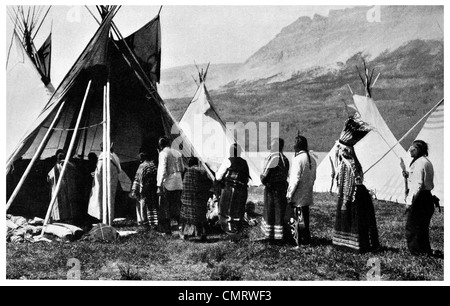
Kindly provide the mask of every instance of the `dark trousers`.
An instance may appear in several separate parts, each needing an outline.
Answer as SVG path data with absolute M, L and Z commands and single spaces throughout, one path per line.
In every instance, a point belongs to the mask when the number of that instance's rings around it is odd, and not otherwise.
M 248 195 L 247 187 L 237 186 L 232 184 L 226 183 L 221 195 L 219 202 L 219 224 L 224 232 L 231 234 L 241 232 L 242 228 L 242 222 L 244 217 L 245 211 L 245 207 Z
M 181 198 L 182 190 L 175 190 L 171 191 L 164 188 L 163 194 L 159 196 L 158 222 L 158 228 L 160 232 L 167 233 L 171 233 L 171 219 L 176 220 L 179 224 L 180 218 Z
M 432 252 L 429 235 L 429 228 L 432 216 L 434 212 L 434 205 L 431 193 L 432 192 L 423 190 L 419 192 L 416 199 L 413 202 L 408 212 L 407 217 L 406 227 L 405 229 L 408 249 L 413 255 L 424 254 L 429 254 Z
M 285 215 L 285 227 L 286 229 L 285 234 L 288 240 L 295 243 L 297 245 L 304 244 L 308 244 L 311 242 L 310 223 L 310 210 L 309 206 L 299 207 L 294 207 L 288 203 Z
M 303 216 L 304 224 L 303 242 L 309 244 L 311 240 L 310 227 L 310 210 L 309 206 L 305 206 L 300 208 Z
M 284 228 L 284 222 L 287 203 L 286 194 L 287 189 L 283 185 L 279 188 L 275 188 L 266 186 L 264 193 L 264 204 L 263 217 L 266 227 L 263 227 L 264 235 L 265 233 L 266 238 L 273 239 L 280 239 L 280 240 L 284 238 L 284 231 L 278 232 L 277 228 Z

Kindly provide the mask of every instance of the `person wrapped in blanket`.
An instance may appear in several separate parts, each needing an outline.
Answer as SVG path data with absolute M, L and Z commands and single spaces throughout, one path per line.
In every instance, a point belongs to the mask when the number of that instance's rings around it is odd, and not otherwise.
M 219 201 L 219 224 L 221 228 L 225 233 L 233 235 L 241 233 L 243 218 L 244 220 L 245 207 L 248 195 L 249 169 L 247 162 L 241 156 L 241 147 L 235 142 L 230 148 L 230 157 L 222 163 L 215 175 L 217 181 L 222 183 L 223 185 Z
M 310 227 L 310 206 L 313 205 L 313 188 L 316 177 L 317 162 L 311 155 L 308 149 L 308 142 L 306 138 L 298 133 L 295 139 L 294 148 L 295 154 L 292 161 L 292 165 L 289 177 L 289 184 L 286 196 L 288 203 L 288 207 L 286 213 L 286 220 L 290 228 L 291 239 L 298 247 L 302 244 L 310 244 L 311 240 Z
M 284 141 L 282 138 L 274 138 L 271 142 L 270 154 L 265 158 L 263 172 L 260 177 L 262 183 L 265 187 L 264 192 L 264 204 L 263 217 L 261 223 L 261 228 L 265 238 L 271 240 L 276 240 L 281 241 L 284 237 L 284 220 L 287 203 L 286 197 L 287 185 L 287 179 L 289 171 L 289 162 L 287 158 L 283 153 Z
M 374 251 L 380 248 L 377 226 L 374 207 L 371 196 L 363 183 L 363 170 L 354 150 L 354 145 L 362 139 L 371 129 L 367 124 L 358 118 L 354 117 L 349 117 L 346 121 L 340 136 L 336 154 L 336 181 L 338 188 L 338 195 L 336 215 L 332 242 L 335 246 L 360 253 L 370 251 Z
M 111 142 L 110 149 L 110 169 L 111 169 L 109 186 L 111 198 L 110 202 L 112 206 L 107 208 L 107 212 L 103 212 L 103 169 L 106 165 L 107 156 L 104 155 L 103 148 L 103 143 L 101 143 L 100 148 L 101 152 L 98 158 L 96 168 L 93 174 L 93 183 L 88 206 L 88 214 L 104 223 L 113 223 L 115 212 L 115 204 L 116 194 L 119 183 L 119 175 L 122 171 L 120 159 L 114 151 L 114 144 Z M 105 213 L 107 213 L 106 220 L 103 219 Z
M 78 223 L 80 214 L 77 205 L 79 202 L 78 198 L 79 190 L 77 182 L 77 175 L 78 175 L 76 167 L 71 161 L 67 161 L 66 173 L 62 179 L 60 189 L 56 197 L 56 201 L 51 212 L 51 217 L 53 221 L 58 221 L 73 224 Z M 51 196 L 53 196 L 56 191 L 56 186 L 61 174 L 66 157 L 65 151 L 58 150 L 56 157 L 56 164 L 48 174 L 47 179 L 51 187 Z
M 130 197 L 136 200 L 136 210 L 137 224 L 140 226 L 149 227 L 154 230 L 156 230 L 158 225 L 158 201 L 156 192 L 157 190 L 157 183 L 156 179 L 157 175 L 157 170 L 156 161 L 158 157 L 156 150 L 148 152 L 142 152 L 139 154 L 140 160 L 140 164 L 135 175 L 130 194 Z
M 207 232 L 208 228 L 207 217 L 208 201 L 211 196 L 212 181 L 203 167 L 199 165 L 199 161 L 197 157 L 190 157 L 188 160 L 188 167 L 184 175 L 183 182 L 183 189 L 181 199 L 181 203 L 179 233 L 181 239 L 186 240 L 192 237 L 200 237 L 200 241 L 206 241 Z
M 403 173 L 404 177 L 407 178 L 406 203 L 407 207 L 406 212 L 407 216 L 406 229 L 406 234 L 407 246 L 411 254 L 416 255 L 437 255 L 432 250 L 430 243 L 429 229 L 432 216 L 434 212 L 434 206 L 439 207 L 439 199 L 432 195 L 431 191 L 434 187 L 434 171 L 433 166 L 428 158 L 428 144 L 421 140 L 414 140 L 408 151 L 412 159 L 408 171 Z

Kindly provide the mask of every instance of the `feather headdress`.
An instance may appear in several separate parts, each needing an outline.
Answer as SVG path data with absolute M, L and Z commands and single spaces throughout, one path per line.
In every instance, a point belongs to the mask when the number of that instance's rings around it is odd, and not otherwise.
M 372 129 L 368 124 L 360 119 L 354 116 L 350 116 L 346 121 L 343 129 L 340 135 L 339 139 L 339 143 L 348 146 L 353 146 L 368 134 Z

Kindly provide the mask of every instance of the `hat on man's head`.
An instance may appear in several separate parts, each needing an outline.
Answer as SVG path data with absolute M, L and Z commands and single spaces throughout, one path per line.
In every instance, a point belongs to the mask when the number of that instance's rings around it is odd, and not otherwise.
M 340 135 L 339 139 L 339 143 L 348 146 L 353 146 L 368 134 L 372 129 L 367 123 L 358 118 L 351 116 L 346 121 L 343 129 Z

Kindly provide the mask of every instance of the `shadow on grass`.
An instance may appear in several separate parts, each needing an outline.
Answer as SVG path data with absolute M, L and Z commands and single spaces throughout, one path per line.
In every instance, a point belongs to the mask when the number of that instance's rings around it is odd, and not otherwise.
M 401 253 L 401 249 L 397 248 L 384 246 L 383 245 L 378 249 L 371 252 L 376 254 L 388 252 L 397 253 L 395 254 Z
M 323 246 L 332 245 L 332 240 L 328 238 L 318 237 L 311 237 L 311 241 L 310 245 L 313 246 Z
M 190 240 L 191 242 L 201 244 L 207 244 L 216 243 L 224 240 L 220 238 L 209 238 L 209 237 L 205 240 L 197 239 L 193 240 L 195 239 Z

